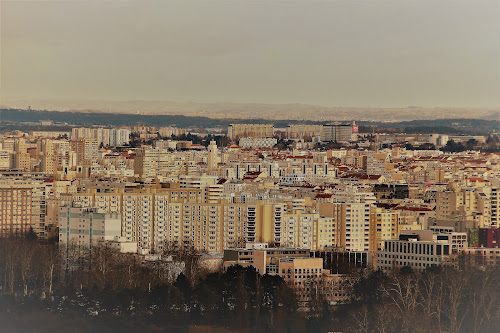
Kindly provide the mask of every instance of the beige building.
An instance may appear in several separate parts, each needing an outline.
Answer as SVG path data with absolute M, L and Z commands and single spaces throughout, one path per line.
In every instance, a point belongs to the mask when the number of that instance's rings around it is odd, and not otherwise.
M 228 126 L 228 138 L 232 140 L 236 140 L 240 138 L 247 137 L 255 137 L 259 138 L 272 137 L 274 136 L 274 126 L 270 124 L 232 124 Z
M 58 169 L 58 161 L 56 148 L 54 144 L 54 140 L 48 139 L 43 139 L 41 142 L 41 160 L 40 171 L 50 175 L 56 174 Z
M 20 171 L 31 171 L 30 156 L 27 150 L 28 146 L 24 137 L 15 139 L 13 159 L 13 168 Z
M 309 140 L 315 137 L 320 137 L 322 133 L 323 129 L 323 125 L 308 125 L 302 124 L 300 125 L 288 125 L 286 128 L 286 138 L 291 139 L 307 139 Z
M 333 275 L 323 268 L 323 258 L 310 258 L 310 251 L 306 249 L 282 247 L 276 248 L 268 248 L 263 244 L 251 244 L 246 248 L 228 249 L 224 250 L 223 265 L 225 269 L 230 266 L 235 265 L 240 265 L 244 267 L 253 266 L 261 274 L 278 275 L 284 279 L 296 292 L 300 308 L 301 307 L 305 308 L 315 295 L 322 294 L 330 303 L 345 301 L 348 297 L 343 278 L 338 275 Z
M 334 240 L 337 242 L 333 245 L 342 247 L 347 251 L 368 251 L 371 247 L 370 242 L 373 242 L 370 236 L 370 203 L 363 202 L 359 203 L 353 203 L 346 202 L 342 203 L 318 203 L 318 210 L 321 215 L 333 218 L 336 232 Z
M 41 237 L 45 237 L 45 216 L 46 190 L 46 185 L 43 181 L 28 178 L 26 179 L 12 179 L 0 181 L 0 235 L 5 236 L 15 234 L 26 233 L 32 228 L 35 233 Z
M 379 250 L 382 250 L 384 246 L 384 241 L 394 239 L 396 239 L 398 235 L 399 215 L 397 212 L 376 207 L 371 207 L 370 212 L 370 250 L 374 252 L 374 253 Z
M 74 140 L 70 141 L 70 149 L 76 153 L 77 163 L 79 164 L 88 163 L 98 158 L 99 143 L 97 140 L 89 139 L 82 139 L 78 140 Z
M 498 197 L 497 191 L 492 191 L 490 187 L 478 188 L 469 187 L 465 188 L 460 188 L 456 187 L 451 190 L 436 193 L 436 221 L 447 221 L 460 219 L 471 220 L 478 220 L 485 227 L 490 227 L 492 223 L 491 217 L 494 213 L 496 221 L 498 215 L 498 211 L 492 209 L 491 200 L 492 196 L 496 198 Z M 494 205 L 498 205 L 498 200 L 494 201 Z

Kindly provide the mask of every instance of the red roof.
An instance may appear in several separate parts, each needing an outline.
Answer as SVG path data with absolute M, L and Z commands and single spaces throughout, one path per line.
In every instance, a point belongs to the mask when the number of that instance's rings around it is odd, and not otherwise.
M 486 181 L 481 178 L 477 178 L 473 177 L 474 178 L 468 178 L 467 180 L 471 182 L 483 182 Z

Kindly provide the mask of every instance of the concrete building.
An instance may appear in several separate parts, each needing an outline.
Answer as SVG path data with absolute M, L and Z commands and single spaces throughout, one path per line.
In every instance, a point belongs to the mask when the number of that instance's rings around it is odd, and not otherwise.
M 73 245 L 79 248 L 90 248 L 94 245 L 106 241 L 112 241 L 117 237 L 121 237 L 121 218 L 119 213 L 113 212 L 106 212 L 105 210 L 96 208 L 83 208 L 73 203 L 73 205 L 64 205 L 60 207 L 59 234 L 59 245 L 65 248 Z
M 291 258 L 302 258 L 306 259 L 310 258 L 310 252 L 308 249 L 286 248 L 267 248 L 267 245 L 258 243 L 254 244 L 249 243 L 246 248 L 224 249 L 223 266 L 226 268 L 232 265 L 239 265 L 244 267 L 253 266 L 261 275 L 268 274 L 275 275 L 279 274 L 279 263 L 280 259 Z M 318 259 L 321 263 L 322 266 L 322 260 Z
M 45 226 L 47 184 L 42 180 L 30 178 L 21 179 L 17 178 L 0 180 L 0 235 L 3 236 L 26 233 L 32 228 L 35 233 L 40 237 L 45 237 L 46 225 Z
M 443 239 L 439 239 L 438 235 L 433 235 L 432 231 L 414 232 L 410 234 L 401 234 L 398 239 L 385 241 L 384 249 L 377 252 L 376 268 L 387 271 L 399 269 L 405 266 L 408 266 L 415 270 L 423 270 L 429 267 L 439 266 L 449 258 L 452 254 L 452 245 L 449 241 L 449 238 Z
M 97 140 L 89 139 L 83 139 L 79 140 L 74 140 L 70 141 L 70 149 L 76 152 L 77 162 L 79 164 L 89 163 L 94 160 L 97 160 L 98 157 L 99 143 Z
M 398 212 L 377 207 L 370 207 L 370 250 L 376 252 L 383 249 L 384 245 L 384 241 L 393 239 L 397 238 L 399 230 L 398 231 L 399 221 L 399 214 Z
M 43 139 L 41 143 L 41 160 L 40 171 L 41 171 L 49 175 L 52 175 L 56 173 L 58 168 L 58 164 L 57 153 L 56 148 L 54 144 L 54 140 L 48 139 Z
M 478 231 L 478 235 L 479 247 L 492 248 L 499 248 L 500 246 L 500 228 L 480 228 Z
M 323 129 L 323 125 L 288 125 L 286 128 L 286 139 L 304 139 L 309 141 L 313 138 L 317 137 L 321 137 Z
M 352 124 L 333 123 L 331 124 L 323 125 L 321 136 L 321 141 L 328 142 L 348 142 L 356 140 L 357 136 L 357 126 L 354 121 Z
M 274 136 L 274 126 L 270 124 L 232 124 L 228 126 L 228 138 L 232 140 L 236 140 L 240 138 L 247 137 L 261 138 L 272 137 Z
M 169 151 L 165 149 L 147 149 L 143 148 L 138 150 L 134 159 L 134 174 L 139 177 L 144 179 L 148 179 L 157 178 L 163 175 L 167 176 L 166 175 L 169 170 L 168 166 L 170 159 L 169 155 Z
M 371 243 L 375 242 L 375 239 L 371 239 L 370 226 L 370 203 L 359 203 L 346 202 L 342 203 L 319 203 L 318 206 L 319 213 L 323 216 L 332 217 L 335 225 L 336 233 L 334 246 L 339 246 L 348 251 L 369 251 L 373 246 Z
M 218 161 L 218 150 L 217 145 L 215 141 L 211 141 L 208 147 L 208 154 L 207 169 L 210 170 L 215 170 L 217 169 Z
M 11 163 L 11 153 L 9 153 L 9 151 L 4 150 L 0 150 L 0 170 L 6 170 L 10 169 Z
M 270 148 L 274 147 L 277 143 L 277 139 L 275 138 L 261 138 L 247 137 L 243 137 L 245 138 L 240 138 L 239 142 L 239 146 L 246 149 L 250 148 L 254 149 L 261 148 Z
M 102 145 L 107 146 L 118 146 L 129 143 L 130 129 L 126 128 L 88 128 L 80 127 L 72 129 L 71 138 L 73 140 L 93 140 L 97 141 L 98 146 L 102 144 Z
M 13 163 L 13 169 L 21 171 L 31 171 L 30 156 L 27 150 L 28 147 L 24 138 L 16 138 L 14 144 L 14 152 L 12 161 Z

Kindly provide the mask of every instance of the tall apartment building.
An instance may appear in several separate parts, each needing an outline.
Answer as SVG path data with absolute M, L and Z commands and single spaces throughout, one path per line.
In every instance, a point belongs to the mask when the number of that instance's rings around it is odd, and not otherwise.
M 3 236 L 28 232 L 32 228 L 35 233 L 41 237 L 45 237 L 45 224 L 46 184 L 41 180 L 27 178 L 25 179 L 12 179 L 0 181 L 0 235 Z
M 168 138 L 172 136 L 172 135 L 179 136 L 185 134 L 186 134 L 186 130 L 181 128 L 173 127 L 162 127 L 158 129 L 158 134 L 159 132 L 160 137 L 166 137 Z
M 323 125 L 307 125 L 301 124 L 303 125 L 288 125 L 286 128 L 286 138 L 291 139 L 310 139 L 316 137 L 321 137 L 323 129 Z
M 130 134 L 131 134 L 129 129 L 120 128 L 118 129 L 111 129 L 110 132 L 110 140 L 109 145 L 112 146 L 118 146 L 126 144 L 128 144 L 130 140 Z
M 349 142 L 355 140 L 357 131 L 357 126 L 354 121 L 352 124 L 333 123 L 331 124 L 323 125 L 321 136 L 321 141 L 332 142 Z
M 217 169 L 218 161 L 218 150 L 217 145 L 215 141 L 211 141 L 208 147 L 208 155 L 207 166 L 208 170 L 215 170 Z
M 277 143 L 277 139 L 272 137 L 264 138 L 244 137 L 246 138 L 241 138 L 238 143 L 240 147 L 245 148 L 250 148 L 254 149 L 259 148 L 270 148 L 274 147 Z
M 166 176 L 171 170 L 171 155 L 167 149 L 146 149 L 142 148 L 138 150 L 134 159 L 134 174 L 135 174 L 144 179 L 159 178 L 157 177 Z M 179 171 L 180 174 L 180 168 Z
M 50 175 L 54 174 L 57 170 L 58 162 L 57 157 L 57 153 L 56 148 L 54 144 L 54 140 L 50 139 L 43 139 L 41 142 L 41 160 L 40 171 Z
M 326 247 L 336 246 L 338 243 L 338 238 L 337 226 L 332 217 L 326 217 L 322 216 L 318 213 L 309 213 L 296 210 L 282 214 L 282 221 L 274 221 L 274 228 L 273 241 L 281 246 L 285 246 L 301 248 L 307 248 L 313 250 L 319 250 Z
M 343 202 L 341 203 L 318 203 L 318 208 L 321 215 L 333 218 L 334 223 L 337 233 L 335 246 L 341 246 L 347 251 L 367 251 L 374 245 L 371 245 L 375 240 L 371 238 L 370 227 L 370 208 L 371 204 L 366 202 L 357 203 L 347 202 Z
M 273 137 L 274 135 L 274 126 L 270 124 L 230 124 L 228 127 L 228 135 L 227 135 L 229 139 L 234 140 L 245 137 L 254 137 L 258 138 Z
M 455 219 L 459 216 L 466 220 L 477 220 L 481 227 L 487 227 L 491 226 L 491 217 L 493 213 L 497 217 L 499 212 L 491 207 L 491 198 L 493 197 L 497 198 L 498 196 L 497 192 L 493 191 L 489 188 L 482 188 L 478 189 L 474 188 L 457 188 L 455 189 L 436 193 L 436 221 L 447 221 Z M 498 205 L 498 201 L 493 205 Z
M 491 227 L 494 228 L 499 228 L 500 226 L 500 188 L 496 187 L 492 187 L 491 190 L 491 207 L 490 205 L 491 213 Z
M 92 140 L 96 140 L 98 143 L 98 145 L 102 144 L 105 146 L 117 146 L 125 144 L 129 142 L 130 132 L 129 128 L 89 128 L 80 127 L 76 128 L 73 128 L 71 135 L 72 140 L 83 140 L 87 139 Z
M 104 210 L 95 208 L 92 209 L 79 207 L 78 203 L 69 205 L 64 205 L 60 207 L 59 220 L 59 243 L 62 248 L 66 248 L 72 245 L 82 248 L 90 248 L 97 243 L 107 240 L 112 240 L 116 237 L 121 236 L 121 218 L 119 213 L 115 212 L 105 212 Z
M 398 227 L 399 213 L 397 212 L 377 207 L 371 207 L 370 212 L 370 239 L 372 240 L 370 243 L 370 250 L 375 252 L 384 249 L 384 241 L 394 239 L 396 239 L 398 235 Z
M 0 150 L 0 170 L 6 170 L 10 169 L 11 163 L 11 155 L 8 151 L 4 150 Z
M 76 152 L 77 162 L 79 164 L 92 161 L 98 158 L 99 143 L 97 140 L 89 139 L 84 139 L 80 140 L 74 140 L 70 141 L 70 149 Z
M 221 253 L 223 249 L 236 247 L 246 243 L 259 241 L 318 249 L 335 244 L 336 229 L 332 218 L 323 217 L 316 213 L 307 213 L 299 210 L 287 212 L 287 204 L 275 204 L 258 201 L 250 203 L 234 203 L 210 199 L 210 187 L 205 189 L 183 188 L 161 188 L 152 186 L 140 189 L 108 189 L 90 188 L 77 194 L 61 194 L 61 200 L 66 203 L 79 202 L 83 207 L 103 209 L 110 212 L 120 212 L 122 217 L 122 235 L 133 241 L 137 241 L 138 247 L 161 252 L 167 243 L 185 244 L 210 253 Z
M 122 218 L 122 236 L 126 236 L 128 240 L 137 242 L 139 247 L 146 249 L 155 250 L 155 240 L 157 249 L 161 249 L 162 244 L 166 239 L 164 235 L 166 221 L 169 221 L 169 213 L 168 204 L 172 202 L 176 202 L 181 204 L 187 202 L 204 202 L 205 198 L 205 194 L 203 190 L 191 189 L 174 189 L 149 187 L 141 189 L 107 188 L 97 187 L 95 188 L 89 188 L 79 193 L 65 194 L 61 194 L 61 202 L 70 205 L 73 203 L 78 203 L 84 208 L 101 208 L 108 212 L 117 212 L 121 214 Z
M 13 164 L 13 168 L 20 171 L 30 171 L 31 168 L 30 163 L 30 156 L 27 150 L 28 147 L 24 138 L 16 138 L 14 144 L 14 148 L 13 161 L 12 159 Z

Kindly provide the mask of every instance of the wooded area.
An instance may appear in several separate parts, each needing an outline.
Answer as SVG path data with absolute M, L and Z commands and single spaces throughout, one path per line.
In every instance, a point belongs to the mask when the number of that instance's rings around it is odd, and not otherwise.
M 94 246 L 84 259 L 67 261 L 77 250 L 61 252 L 56 245 L 26 237 L 0 239 L 0 319 L 8 313 L 9 324 L 21 331 L 33 331 L 33 327 L 22 318 L 41 321 L 36 328 L 38 332 L 53 331 L 63 323 L 75 332 L 102 331 L 118 328 L 123 331 L 135 331 L 196 332 L 195 325 L 220 331 L 224 328 L 232 332 L 494 332 L 500 325 L 500 268 L 496 266 L 479 267 L 465 256 L 452 265 L 418 273 L 405 268 L 398 273 L 389 275 L 376 271 L 356 271 L 348 277 L 355 282 L 351 291 L 351 298 L 348 304 L 330 306 L 321 295 L 311 294 L 310 311 L 299 311 L 293 287 L 286 284 L 279 276 L 259 275 L 254 268 L 232 267 L 223 272 L 208 273 L 199 266 L 197 254 L 192 251 L 171 249 L 174 261 L 183 260 L 184 273 L 173 279 L 168 267 L 156 262 L 144 263 L 140 257 L 118 253 L 105 246 Z

